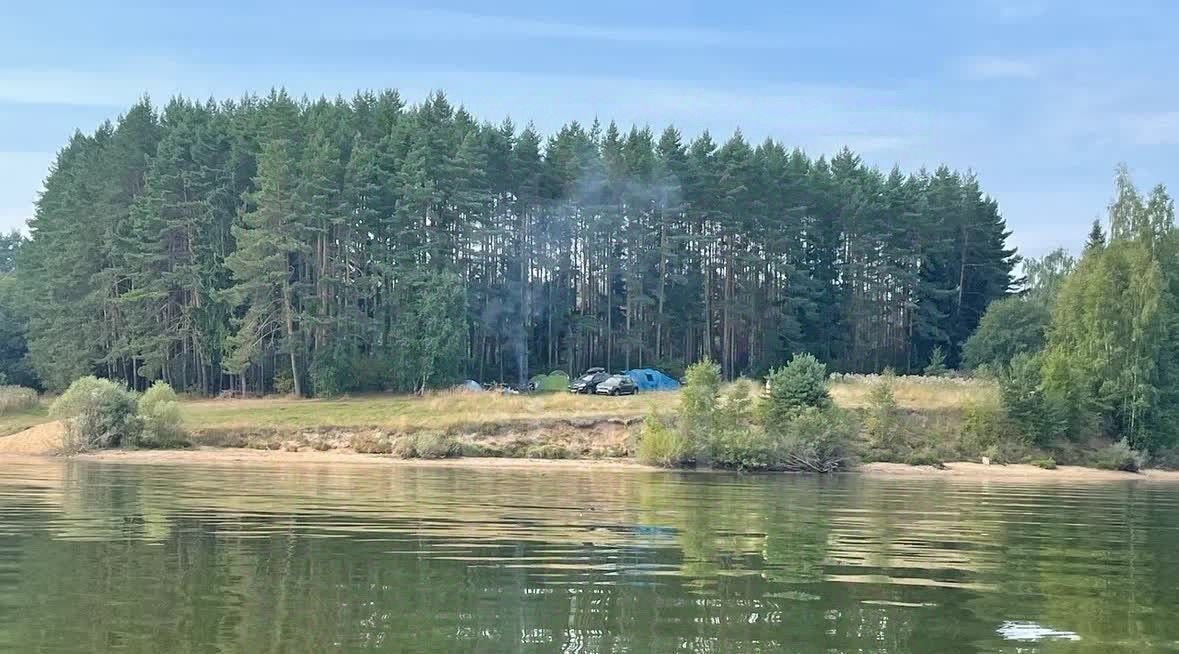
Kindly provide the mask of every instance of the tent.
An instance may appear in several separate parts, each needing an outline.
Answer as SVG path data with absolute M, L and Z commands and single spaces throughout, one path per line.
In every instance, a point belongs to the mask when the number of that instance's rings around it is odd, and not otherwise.
M 641 391 L 665 391 L 676 390 L 680 388 L 680 383 L 675 379 L 657 370 L 651 369 L 635 369 L 628 370 L 623 373 L 635 381 Z
M 476 381 L 468 379 L 456 387 L 456 390 L 464 392 L 483 392 L 483 387 Z
M 536 391 L 544 392 L 549 391 L 565 391 L 570 383 L 570 379 L 567 372 L 556 370 L 546 375 L 537 375 L 532 377 L 530 381 Z

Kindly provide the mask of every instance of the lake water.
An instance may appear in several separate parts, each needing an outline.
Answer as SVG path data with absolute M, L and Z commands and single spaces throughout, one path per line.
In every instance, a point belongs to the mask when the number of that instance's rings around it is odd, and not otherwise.
M 61 460 L 0 462 L 0 652 L 269 653 L 380 652 L 716 652 L 1179 652 L 1179 486 L 1125 483 L 1067 486 L 856 477 L 693 475 L 620 470 L 494 469 L 312 464 L 292 466 L 136 465 Z

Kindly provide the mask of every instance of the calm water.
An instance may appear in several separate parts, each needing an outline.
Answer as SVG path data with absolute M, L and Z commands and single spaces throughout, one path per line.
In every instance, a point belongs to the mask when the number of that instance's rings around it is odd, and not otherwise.
M 0 652 L 264 653 L 383 652 L 1179 652 L 1179 487 L 1159 485 L 1024 486 L 932 480 L 686 475 L 601 470 L 590 472 L 365 466 L 145 466 L 61 461 L 0 464 Z

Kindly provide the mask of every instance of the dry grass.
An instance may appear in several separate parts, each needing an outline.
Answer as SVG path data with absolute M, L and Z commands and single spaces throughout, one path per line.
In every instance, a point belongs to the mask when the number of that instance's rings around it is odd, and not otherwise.
M 0 437 L 7 436 L 50 421 L 47 412 L 47 408 L 41 404 L 28 409 L 0 415 Z
M 641 418 L 657 408 L 674 408 L 678 402 L 677 393 L 649 393 L 625 397 L 604 397 L 551 393 L 532 395 L 503 395 L 491 393 L 446 392 L 430 393 L 423 397 L 392 395 L 370 395 L 329 400 L 278 398 L 230 400 L 200 400 L 183 403 L 185 424 L 194 431 L 258 428 L 277 429 L 372 428 L 405 433 L 429 429 L 438 430 L 466 429 L 491 424 L 513 424 L 557 420 L 604 420 Z
M 30 388 L 7 385 L 0 385 L 0 416 L 17 413 L 26 412 L 35 408 L 41 403 L 36 391 Z
M 998 389 L 996 384 L 988 381 L 908 376 L 898 376 L 892 379 L 893 391 L 898 407 L 913 410 L 931 410 L 960 409 L 970 404 L 991 403 L 996 401 Z M 863 408 L 869 405 L 869 393 L 879 376 L 849 377 L 830 383 L 830 392 L 837 405 L 847 409 Z

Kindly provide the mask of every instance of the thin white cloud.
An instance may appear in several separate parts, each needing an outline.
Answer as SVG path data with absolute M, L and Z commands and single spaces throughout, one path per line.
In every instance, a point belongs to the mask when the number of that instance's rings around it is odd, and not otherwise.
M 1039 76 L 1041 70 L 1037 64 L 1029 60 L 1002 56 L 974 56 L 965 58 L 961 63 L 963 72 L 968 78 L 982 80 L 1021 79 L 1033 79 Z
M 424 38 L 461 39 L 484 38 L 514 38 L 595 41 L 649 45 L 772 48 L 792 45 L 792 41 L 756 33 L 642 24 L 615 25 L 575 23 L 512 16 L 490 15 L 444 10 L 415 10 L 399 8 L 389 8 L 378 11 L 376 16 L 357 22 L 354 15 L 337 15 L 319 25 L 331 29 L 344 26 L 348 34 L 356 36 L 358 24 L 363 35 L 396 34 Z

